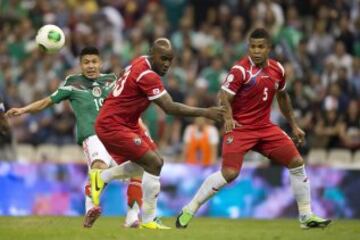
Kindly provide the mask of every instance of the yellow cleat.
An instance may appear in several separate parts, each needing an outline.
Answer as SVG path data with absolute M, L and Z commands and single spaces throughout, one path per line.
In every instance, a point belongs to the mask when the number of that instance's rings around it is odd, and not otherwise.
M 156 229 L 161 230 L 167 230 L 171 229 L 171 228 L 161 223 L 154 221 L 150 222 L 146 223 L 140 225 L 142 226 L 140 228 L 145 229 L 158 230 Z
M 101 175 L 101 170 L 97 169 L 91 169 L 89 173 L 89 177 L 91 186 L 91 197 L 94 204 L 94 205 L 99 206 L 100 202 L 100 197 L 103 190 L 106 185 L 106 184 L 101 178 L 100 173 Z

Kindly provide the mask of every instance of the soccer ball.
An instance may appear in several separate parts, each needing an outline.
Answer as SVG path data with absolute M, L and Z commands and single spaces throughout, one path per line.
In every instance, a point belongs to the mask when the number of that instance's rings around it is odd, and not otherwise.
M 46 52 L 51 53 L 57 52 L 58 51 L 64 46 L 65 42 L 65 37 L 64 33 L 61 28 L 55 25 L 48 24 L 41 27 L 38 31 L 35 40 L 39 47 Z

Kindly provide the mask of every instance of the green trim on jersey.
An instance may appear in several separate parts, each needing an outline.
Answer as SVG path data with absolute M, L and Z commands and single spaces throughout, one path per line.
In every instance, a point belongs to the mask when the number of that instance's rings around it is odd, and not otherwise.
M 117 78 L 115 74 L 102 74 L 94 80 L 89 79 L 81 74 L 77 75 L 71 75 L 66 78 L 64 82 L 50 97 L 53 103 L 59 103 L 65 100 L 69 100 L 76 118 L 76 135 L 77 143 L 81 145 L 84 140 L 91 135 L 95 135 L 94 124 L 99 111 L 102 106 L 104 100 L 112 89 Z

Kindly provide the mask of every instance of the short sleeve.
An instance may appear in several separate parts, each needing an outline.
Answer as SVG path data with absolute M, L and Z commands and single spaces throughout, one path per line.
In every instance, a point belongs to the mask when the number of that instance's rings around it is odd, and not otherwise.
M 279 83 L 279 88 L 278 86 L 279 91 L 284 91 L 286 87 L 286 79 L 284 67 L 278 62 L 277 63 L 277 64 L 279 68 L 280 72 L 279 76 L 280 74 Z
M 64 100 L 69 98 L 71 94 L 73 86 L 69 85 L 69 82 L 73 75 L 69 75 L 71 76 L 68 76 L 59 88 L 53 93 L 52 93 L 50 97 L 53 103 L 57 103 L 56 104 Z
M 235 95 L 236 93 L 240 88 L 245 80 L 245 75 L 246 77 L 245 70 L 242 66 L 238 65 L 236 65 L 232 67 L 225 80 L 221 88 L 223 90 L 231 94 L 231 95 Z
M 163 85 L 159 76 L 154 72 L 150 70 L 147 70 L 142 73 L 139 76 L 136 81 L 140 89 L 146 94 L 147 98 L 151 101 L 156 99 L 166 94 L 166 91 Z

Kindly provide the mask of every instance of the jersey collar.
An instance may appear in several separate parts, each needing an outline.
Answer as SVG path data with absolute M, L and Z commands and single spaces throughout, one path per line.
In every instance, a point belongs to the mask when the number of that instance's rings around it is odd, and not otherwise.
M 150 70 L 151 69 L 152 69 L 151 65 L 148 59 L 149 56 L 145 55 L 143 56 L 145 60 L 145 61 L 147 64 Z
M 253 61 L 249 55 L 248 58 L 248 59 L 252 67 L 255 66 L 256 66 L 254 62 Z M 267 63 L 266 64 L 263 68 L 267 68 L 265 67 L 269 66 L 269 59 L 267 59 Z

